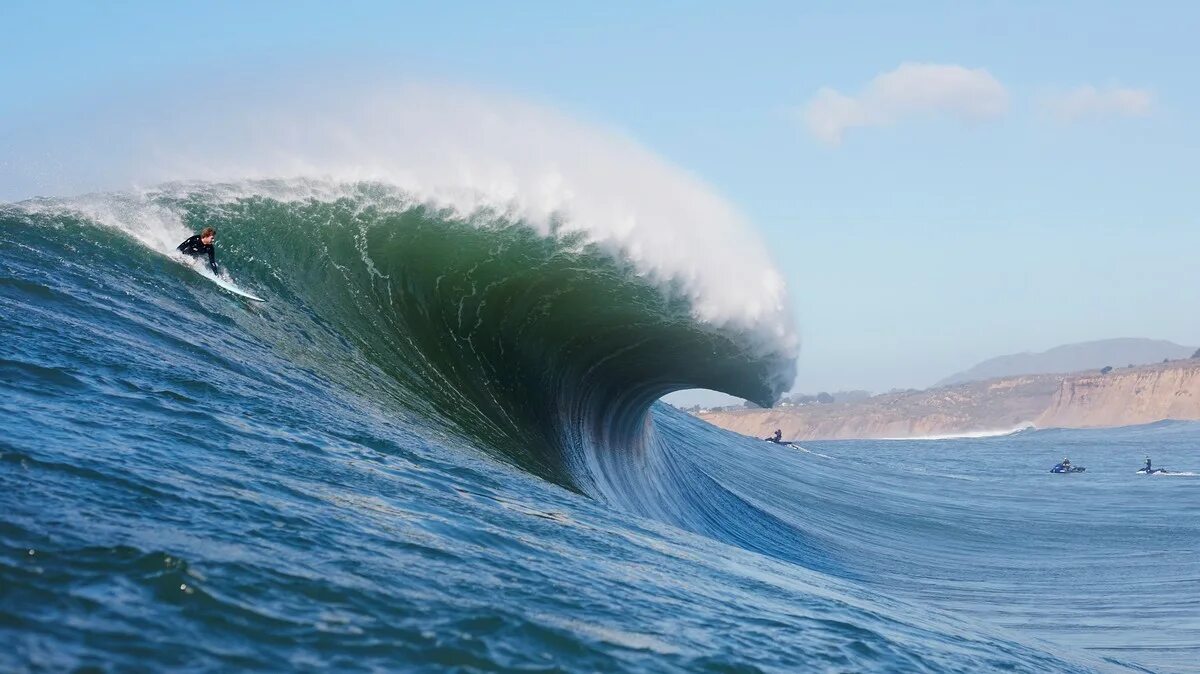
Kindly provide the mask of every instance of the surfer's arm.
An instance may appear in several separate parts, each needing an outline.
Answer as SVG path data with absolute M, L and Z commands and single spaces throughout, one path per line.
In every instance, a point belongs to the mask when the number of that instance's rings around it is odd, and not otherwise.
M 215 260 L 215 250 L 213 246 L 209 246 L 207 252 L 210 267 L 214 273 L 218 272 L 218 266 Z

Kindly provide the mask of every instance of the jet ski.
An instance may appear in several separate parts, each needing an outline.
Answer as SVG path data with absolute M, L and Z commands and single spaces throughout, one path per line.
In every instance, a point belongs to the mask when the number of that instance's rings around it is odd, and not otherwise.
M 1149 469 L 1143 468 L 1136 471 L 1137 474 L 1151 475 L 1158 474 L 1169 474 L 1170 471 L 1161 468 L 1157 468 Z
M 1050 471 L 1052 473 L 1080 473 L 1085 471 L 1086 467 L 1072 465 L 1066 466 L 1060 463 L 1054 466 Z

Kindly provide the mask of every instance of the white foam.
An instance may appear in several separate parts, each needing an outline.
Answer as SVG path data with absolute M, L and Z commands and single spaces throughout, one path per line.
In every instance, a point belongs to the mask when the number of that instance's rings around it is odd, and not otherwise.
M 193 234 L 185 226 L 180 214 L 170 208 L 155 203 L 142 194 L 132 193 L 92 193 L 63 199 L 41 198 L 24 201 L 19 204 L 23 209 L 31 213 L 47 213 L 70 212 L 77 213 L 101 225 L 126 232 L 148 247 L 164 254 L 171 254 L 180 241 Z
M 1017 426 L 1005 429 L 987 430 L 974 431 L 951 434 L 903 437 L 879 438 L 883 440 L 937 440 L 960 439 L 973 439 L 1009 436 L 1027 430 L 1036 428 L 1032 422 L 1025 422 Z
M 800 451 L 806 453 L 815 455 L 824 458 L 829 459 L 833 459 L 834 457 L 809 449 L 792 442 L 791 446 Z
M 671 165 L 619 132 L 579 122 L 548 108 L 506 98 L 444 87 L 409 86 L 385 92 L 318 91 L 286 101 L 219 103 L 180 117 L 182 121 L 152 125 L 152 132 L 129 145 L 149 150 L 125 167 L 130 182 L 149 186 L 171 181 L 227 182 L 225 197 L 264 189 L 264 184 L 244 181 L 286 179 L 272 184 L 275 198 L 337 198 L 340 186 L 361 181 L 385 183 L 466 216 L 485 208 L 521 218 L 548 234 L 555 223 L 632 262 L 638 271 L 655 282 L 675 282 L 691 299 L 698 320 L 743 331 L 772 353 L 795 355 L 798 345 L 784 281 L 757 233 L 741 214 L 699 179 Z M 168 250 L 186 233 L 177 217 L 161 212 L 121 213 L 129 204 L 110 205 L 99 198 L 76 201 L 75 206 L 107 223 L 117 222 L 157 249 Z M 161 219 L 158 227 L 141 221 L 146 218 Z

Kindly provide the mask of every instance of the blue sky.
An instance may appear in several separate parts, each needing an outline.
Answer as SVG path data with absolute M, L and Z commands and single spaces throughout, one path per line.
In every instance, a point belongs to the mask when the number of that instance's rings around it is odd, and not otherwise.
M 1103 337 L 1146 336 L 1200 345 L 1200 224 L 1194 194 L 1200 175 L 1199 6 L 1191 3 L 814 3 L 477 3 L 13 3 L 0 5 L 0 92 L 0 198 L 28 197 L 35 181 L 4 155 L 4 144 L 27 151 L 39 139 L 14 132 L 53 118 L 62 134 L 105 98 L 146 96 L 192 78 L 234 73 L 240 78 L 355 72 L 483 87 L 552 106 L 575 117 L 620 129 L 662 157 L 707 182 L 756 224 L 790 283 L 802 340 L 799 391 L 922 386 L 990 356 Z M 822 97 L 839 105 L 820 110 Z

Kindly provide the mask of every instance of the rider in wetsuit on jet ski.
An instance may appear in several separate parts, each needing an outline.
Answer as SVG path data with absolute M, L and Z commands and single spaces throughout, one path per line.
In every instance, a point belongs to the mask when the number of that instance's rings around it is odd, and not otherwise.
M 1145 459 L 1145 465 L 1136 473 L 1149 475 L 1158 474 L 1165 474 L 1170 471 L 1160 468 L 1154 469 L 1152 466 L 1151 459 L 1147 456 Z
M 1055 473 L 1074 473 L 1083 472 L 1085 468 L 1073 466 L 1069 458 L 1065 457 L 1064 459 L 1053 467 L 1050 472 Z

